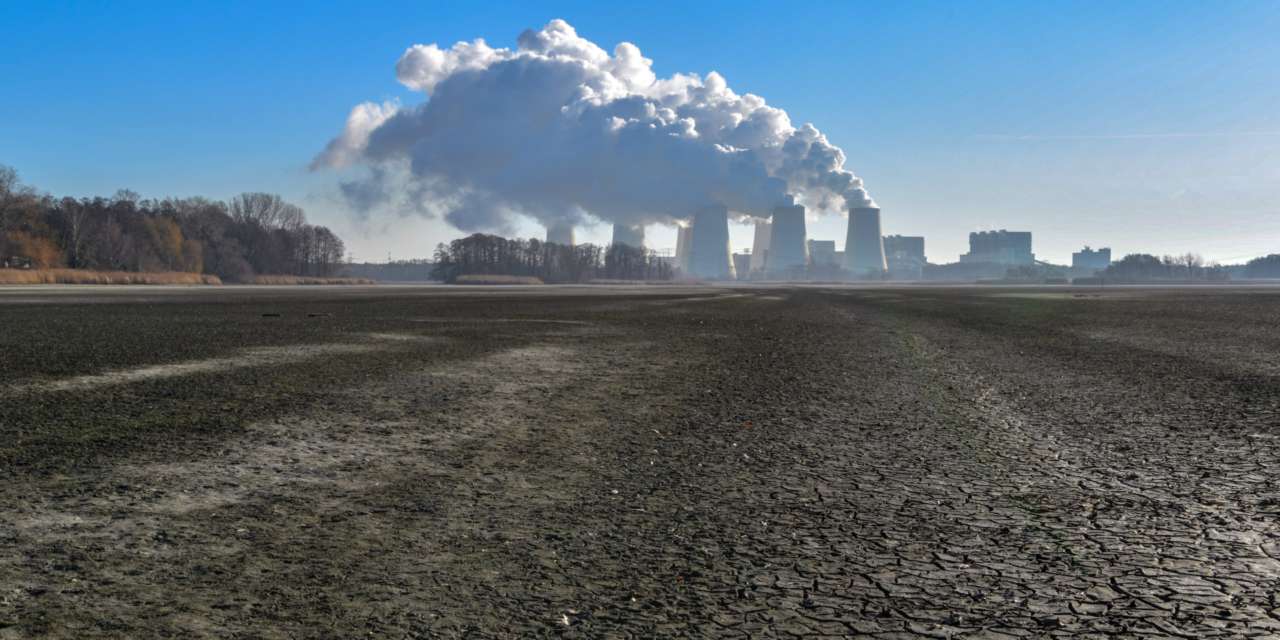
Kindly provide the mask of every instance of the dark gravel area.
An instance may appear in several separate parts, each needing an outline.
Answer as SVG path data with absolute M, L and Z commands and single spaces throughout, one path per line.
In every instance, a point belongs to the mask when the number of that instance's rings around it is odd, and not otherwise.
M 0 291 L 0 638 L 851 637 L 887 638 L 1277 637 L 1280 627 L 1280 289 L 792 288 L 788 289 L 636 287 L 457 290 L 422 288 Z

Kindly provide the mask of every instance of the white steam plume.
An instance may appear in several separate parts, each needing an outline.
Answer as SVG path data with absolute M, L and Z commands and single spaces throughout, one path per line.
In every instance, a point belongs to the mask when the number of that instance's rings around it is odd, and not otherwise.
M 514 215 L 527 214 L 546 224 L 582 222 L 587 215 L 628 226 L 686 219 L 696 210 L 717 201 L 740 215 L 766 217 L 789 193 L 819 212 L 843 211 L 847 205 L 871 205 L 861 180 L 844 168 L 845 155 L 809 123 L 795 129 L 785 111 L 768 105 L 760 96 L 735 94 L 719 74 L 679 74 L 659 80 L 635 44 L 620 43 L 611 55 L 579 34 L 564 20 L 554 20 L 538 31 L 528 30 L 519 36 L 516 49 L 492 48 L 481 39 L 443 49 L 434 44 L 410 46 L 395 65 L 399 82 L 430 96 L 426 102 L 406 109 L 392 103 L 359 105 L 350 113 L 345 130 L 316 157 L 313 168 L 367 165 L 368 176 L 342 185 L 342 191 L 358 211 L 408 198 L 419 202 L 411 208 L 427 215 L 441 211 L 455 227 L 468 230 L 509 230 Z

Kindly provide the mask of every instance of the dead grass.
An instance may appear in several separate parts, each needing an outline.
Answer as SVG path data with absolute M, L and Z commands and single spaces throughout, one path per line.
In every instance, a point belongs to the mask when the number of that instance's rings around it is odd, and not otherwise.
M 136 272 L 102 271 L 75 269 L 0 269 L 0 285 L 79 284 L 110 285 L 221 285 L 222 281 L 217 276 L 204 274 L 177 272 Z
M 529 276 L 471 274 L 459 276 L 456 281 L 456 284 L 467 285 L 540 285 L 545 283 L 540 278 Z
M 330 278 L 318 277 L 307 277 L 287 275 L 258 275 L 250 279 L 246 284 L 261 285 L 373 285 L 375 281 L 365 278 L 335 277 Z

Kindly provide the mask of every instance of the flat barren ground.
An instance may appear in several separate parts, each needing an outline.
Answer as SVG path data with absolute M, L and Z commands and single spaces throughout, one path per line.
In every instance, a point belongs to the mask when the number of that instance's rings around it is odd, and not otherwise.
M 1280 627 L 1280 290 L 1266 289 L 512 288 L 322 288 L 10 289 L 0 298 L 0 638 L 709 637 L 1039 638 L 1044 637 L 1277 637 Z

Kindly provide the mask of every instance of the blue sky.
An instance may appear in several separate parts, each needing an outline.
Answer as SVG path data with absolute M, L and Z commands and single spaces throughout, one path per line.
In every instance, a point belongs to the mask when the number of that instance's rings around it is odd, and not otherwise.
M 389 216 L 361 221 L 344 212 L 333 197 L 335 175 L 307 172 L 306 163 L 339 131 L 350 108 L 361 101 L 395 99 L 409 105 L 424 99 L 395 83 L 393 64 L 407 45 L 484 38 L 493 46 L 513 46 L 517 33 L 560 16 L 607 50 L 621 40 L 637 43 L 661 77 L 677 72 L 720 72 L 738 93 L 753 92 L 789 112 L 794 123 L 813 122 L 842 148 L 884 210 L 885 232 L 924 235 L 933 262 L 954 261 L 973 229 L 1030 229 L 1039 256 L 1061 262 L 1082 244 L 1109 245 L 1117 252 L 1198 253 L 1228 262 L 1280 249 L 1280 2 L 1161 2 L 829 3 L 491 3 L 475 7 L 420 1 L 409 3 L 96 3 L 8 2 L 0 4 L 0 163 L 13 165 L 29 184 L 60 195 L 109 194 L 124 186 L 148 196 L 201 195 L 222 198 L 248 189 L 279 192 L 304 206 L 313 220 L 333 226 L 361 260 L 427 255 L 435 243 L 460 235 L 442 222 Z M 843 240 L 843 220 L 833 217 L 810 223 L 810 237 Z M 674 233 L 650 229 L 653 245 L 674 247 Z M 735 250 L 749 245 L 750 229 L 734 229 Z M 580 230 L 583 239 L 607 239 L 606 227 Z

